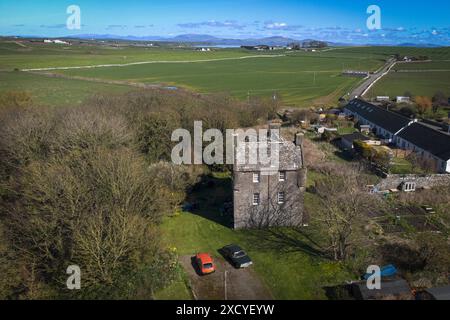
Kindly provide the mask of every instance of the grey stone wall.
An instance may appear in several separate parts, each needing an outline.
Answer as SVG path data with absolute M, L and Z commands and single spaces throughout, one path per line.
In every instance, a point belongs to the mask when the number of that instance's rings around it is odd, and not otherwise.
M 273 226 L 289 226 L 306 224 L 303 214 L 303 203 L 304 189 L 301 185 L 302 181 L 298 171 L 286 171 L 286 177 L 285 181 L 279 181 L 278 173 L 273 175 L 261 175 L 259 183 L 253 183 L 253 172 L 234 172 L 234 188 L 233 192 L 234 218 L 234 229 L 255 228 Z M 278 192 L 285 192 L 285 204 L 278 204 L 277 199 Z M 260 193 L 260 205 L 256 206 L 253 205 L 253 193 Z
M 421 188 L 429 188 L 442 186 L 446 186 L 450 185 L 450 174 L 440 174 L 418 175 L 411 174 L 403 175 L 396 175 L 392 174 L 387 176 L 375 187 L 380 191 L 392 189 L 399 189 L 403 183 L 408 183 L 412 182 L 416 184 L 416 189 Z

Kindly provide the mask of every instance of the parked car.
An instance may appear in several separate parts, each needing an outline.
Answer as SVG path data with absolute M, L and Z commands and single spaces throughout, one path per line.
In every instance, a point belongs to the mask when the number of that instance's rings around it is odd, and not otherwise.
M 200 271 L 203 275 L 209 274 L 215 272 L 215 266 L 212 257 L 207 253 L 198 253 L 195 257 L 195 261 Z
M 252 260 L 250 258 L 238 245 L 232 244 L 226 246 L 222 248 L 222 252 L 226 258 L 230 260 L 233 265 L 237 268 L 244 268 L 248 267 L 253 264 Z

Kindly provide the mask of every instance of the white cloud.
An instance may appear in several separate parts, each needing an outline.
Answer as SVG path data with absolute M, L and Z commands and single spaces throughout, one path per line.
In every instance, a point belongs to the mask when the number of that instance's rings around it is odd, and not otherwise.
M 200 28 L 204 27 L 219 28 L 242 29 L 246 27 L 246 25 L 245 24 L 241 24 L 236 21 L 230 20 L 224 21 L 208 20 L 210 21 L 198 22 L 194 22 L 184 23 L 178 24 L 179 27 L 184 28 Z
M 298 25 L 289 25 L 288 23 L 284 22 L 275 22 L 269 21 L 264 23 L 264 29 L 269 30 L 279 30 L 292 31 L 297 30 L 302 28 L 302 26 Z

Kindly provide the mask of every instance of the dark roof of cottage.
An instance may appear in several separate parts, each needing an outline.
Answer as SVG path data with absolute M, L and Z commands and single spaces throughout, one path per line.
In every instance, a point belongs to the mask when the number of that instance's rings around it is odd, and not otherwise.
M 356 299 L 365 300 L 388 299 L 412 299 L 412 295 L 411 290 L 407 282 L 403 279 L 396 279 L 392 280 L 381 280 L 381 288 L 372 290 L 368 289 L 366 281 L 356 282 L 351 285 L 352 293 Z
M 359 115 L 370 122 L 392 133 L 396 133 L 397 132 L 409 124 L 412 120 L 396 113 L 387 110 L 380 107 L 367 102 L 360 99 L 354 99 L 349 102 L 345 108 Z
M 341 136 L 341 139 L 346 140 L 350 142 L 352 142 L 356 140 L 367 141 L 365 140 L 370 140 L 370 138 L 364 135 L 359 132 L 357 132 L 353 133 L 344 135 Z
M 450 300 L 450 286 L 445 286 L 443 287 L 439 287 L 427 289 L 426 291 L 433 296 L 434 299 L 439 300 Z
M 446 161 L 450 159 L 450 135 L 436 130 L 430 127 L 420 123 L 414 123 L 406 128 L 400 132 L 398 136 L 403 139 L 430 153 L 435 156 L 442 160 Z
M 302 152 L 301 147 L 297 146 L 291 141 L 287 141 L 281 137 L 279 142 L 272 142 L 268 145 L 278 144 L 279 148 L 279 167 L 272 169 L 275 171 L 288 171 L 301 169 L 303 165 L 302 156 Z M 243 157 L 245 164 L 239 163 L 235 158 L 234 171 L 246 172 L 255 171 L 271 170 L 266 166 L 262 165 L 261 163 L 251 164 L 249 162 L 249 143 L 244 143 L 246 144 L 245 151 L 245 160 Z M 237 147 L 236 154 L 236 158 L 242 157 L 241 153 Z M 270 151 L 267 153 L 270 155 L 271 148 L 269 145 Z

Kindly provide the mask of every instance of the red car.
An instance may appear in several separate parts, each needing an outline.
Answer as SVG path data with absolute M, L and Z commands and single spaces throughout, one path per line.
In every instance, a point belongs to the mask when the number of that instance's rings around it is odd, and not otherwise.
M 200 271 L 203 275 L 209 274 L 215 272 L 215 266 L 212 258 L 209 254 L 205 253 L 199 253 L 195 256 L 195 260 L 198 267 Z

